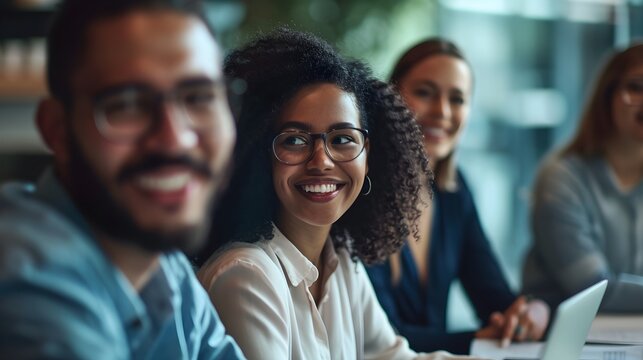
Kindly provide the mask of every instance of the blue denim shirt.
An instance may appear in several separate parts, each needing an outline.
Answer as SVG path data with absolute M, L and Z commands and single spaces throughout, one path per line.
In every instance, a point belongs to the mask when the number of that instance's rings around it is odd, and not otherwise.
M 146 285 L 137 293 L 120 270 L 113 265 L 97 245 L 87 224 L 51 171 L 47 171 L 36 186 L 25 184 L 6 184 L 0 190 L 0 354 L 9 358 L 88 359 L 230 359 L 244 358 L 241 351 L 225 331 L 207 295 L 198 282 L 186 257 L 177 251 L 161 255 L 159 268 Z

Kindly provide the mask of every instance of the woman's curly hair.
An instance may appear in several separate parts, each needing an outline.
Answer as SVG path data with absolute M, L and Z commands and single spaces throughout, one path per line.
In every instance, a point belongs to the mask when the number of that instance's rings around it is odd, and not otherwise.
M 370 150 L 367 158 L 372 189 L 368 196 L 359 196 L 351 207 L 331 228 L 331 235 L 336 247 L 346 247 L 354 259 L 358 258 L 369 264 L 383 260 L 398 249 L 411 233 L 417 238 L 420 199 L 419 194 L 423 185 L 431 176 L 422 141 L 422 135 L 411 113 L 391 86 L 374 78 L 367 66 L 357 60 L 345 60 L 326 42 L 310 34 L 282 28 L 259 38 L 230 54 L 225 61 L 225 73 L 237 89 L 245 89 L 240 97 L 241 107 L 237 124 L 238 139 L 236 144 L 230 186 L 221 198 L 213 223 L 210 246 L 196 262 L 204 262 L 217 247 L 233 240 L 250 242 L 272 238 L 272 222 L 276 216 L 279 203 L 272 183 L 271 144 L 273 136 L 273 125 L 287 102 L 302 88 L 311 84 L 330 83 L 355 96 L 360 113 L 360 125 L 369 131 Z

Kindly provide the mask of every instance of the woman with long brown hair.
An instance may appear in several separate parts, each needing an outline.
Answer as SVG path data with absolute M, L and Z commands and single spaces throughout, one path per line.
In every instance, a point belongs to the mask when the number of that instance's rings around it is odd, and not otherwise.
M 601 72 L 581 119 L 577 133 L 568 145 L 545 161 L 535 185 L 532 213 L 533 246 L 528 255 L 523 271 L 523 285 L 525 290 L 538 295 L 555 306 L 570 295 L 601 279 L 609 279 L 609 286 L 601 307 L 602 311 L 629 312 L 643 312 L 643 70 L 643 44 L 638 44 L 613 54 Z
M 541 339 L 548 322 L 548 307 L 541 301 L 518 297 L 510 290 L 479 221 L 473 199 L 463 176 L 455 164 L 454 154 L 469 115 L 473 83 L 472 69 L 459 49 L 451 42 L 437 37 L 417 44 L 402 56 L 393 70 L 390 81 L 399 91 L 421 127 L 424 137 L 424 145 L 436 180 L 434 184 L 426 184 L 422 193 L 428 196 L 433 190 L 434 197 L 422 211 L 419 221 L 419 240 L 409 239 L 399 254 L 393 255 L 386 263 L 368 269 L 378 297 L 393 324 L 403 336 L 407 337 L 413 349 L 417 351 L 429 351 L 440 348 L 459 353 L 467 353 L 473 337 L 502 339 L 505 345 L 511 340 Z M 450 286 L 459 279 L 483 326 L 479 330 L 454 333 L 446 332 L 447 304 Z

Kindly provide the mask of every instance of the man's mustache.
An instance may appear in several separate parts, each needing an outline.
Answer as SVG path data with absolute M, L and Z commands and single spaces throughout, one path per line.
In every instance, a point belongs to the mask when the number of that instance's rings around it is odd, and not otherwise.
M 213 178 L 214 175 L 208 163 L 193 158 L 188 155 L 173 156 L 173 157 L 161 154 L 152 154 L 134 163 L 126 165 L 120 172 L 117 178 L 117 182 L 123 182 L 141 174 L 159 169 L 166 166 L 184 166 L 209 179 Z

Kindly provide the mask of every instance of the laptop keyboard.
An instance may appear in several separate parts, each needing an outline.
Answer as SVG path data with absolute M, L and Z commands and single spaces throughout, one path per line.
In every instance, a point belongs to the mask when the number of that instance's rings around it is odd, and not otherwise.
M 625 351 L 604 351 L 603 354 L 603 360 L 626 360 L 626 355 L 627 355 Z

